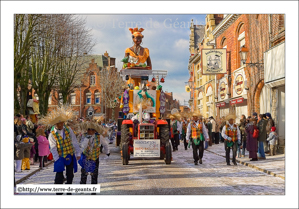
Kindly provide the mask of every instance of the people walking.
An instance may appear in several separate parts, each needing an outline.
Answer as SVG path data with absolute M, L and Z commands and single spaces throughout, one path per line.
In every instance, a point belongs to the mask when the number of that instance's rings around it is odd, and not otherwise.
M 219 144 L 219 130 L 218 125 L 213 116 L 210 116 L 210 121 L 212 124 L 212 140 L 214 144 Z
M 233 157 L 232 161 L 234 165 L 237 165 L 236 160 L 236 158 L 237 146 L 241 144 L 241 136 L 239 128 L 235 123 L 234 125 L 234 121 L 236 117 L 235 115 L 228 115 L 226 118 L 226 119 L 229 123 L 223 127 L 222 131 L 222 135 L 225 140 L 226 159 L 227 165 L 230 165 L 230 148 L 232 148 L 233 156 Z
M 91 176 L 91 184 L 97 184 L 98 182 L 99 157 L 100 153 L 100 147 L 102 144 L 105 151 L 105 154 L 109 157 L 110 153 L 107 141 L 103 138 L 107 136 L 107 131 L 102 127 L 96 123 L 94 122 L 86 122 L 79 125 L 83 128 L 80 130 L 85 130 L 80 143 L 82 151 L 81 157 L 79 161 L 78 162 L 81 166 L 81 179 L 80 184 L 86 184 L 87 180 L 87 176 L 89 172 Z M 94 194 L 96 193 L 91 193 Z
M 220 119 L 220 140 L 223 144 L 224 143 L 224 139 L 222 135 L 222 132 L 223 128 L 226 124 L 225 116 L 221 116 L 223 117 Z
M 270 148 L 270 156 L 276 155 L 276 143 L 278 139 L 278 137 L 276 132 L 276 128 L 273 126 L 271 129 L 271 131 L 268 138 L 267 139 L 268 144 L 269 142 Z
M 22 166 L 22 161 L 24 158 L 24 150 L 31 147 L 32 145 L 27 143 L 21 142 L 22 138 L 22 136 L 20 135 L 18 135 L 15 140 L 15 154 L 14 159 L 16 164 L 15 171 L 18 173 L 22 172 L 21 168 Z
M 264 150 L 264 146 L 268 146 L 266 139 L 267 139 L 267 133 L 266 131 L 267 121 L 263 119 L 263 114 L 259 114 L 258 119 L 259 119 L 258 124 L 259 133 L 258 140 L 258 158 L 261 159 L 266 159 Z
M 194 164 L 197 165 L 198 165 L 198 160 L 201 165 L 204 151 L 204 142 L 210 140 L 207 129 L 202 121 L 201 115 L 195 111 L 192 115 L 192 120 L 188 125 L 187 129 L 187 133 L 186 138 L 187 136 L 187 141 L 188 143 L 190 139 L 192 143 L 193 152 Z M 190 137 L 191 135 L 191 139 Z
M 27 144 L 31 145 L 27 147 L 24 149 L 24 158 L 22 160 L 22 170 L 30 170 L 30 156 L 31 148 L 33 145 L 34 144 L 30 143 L 30 141 L 29 137 L 25 135 L 26 136 L 22 137 L 22 142 L 26 144 Z
M 70 120 L 75 116 L 73 112 L 71 107 L 61 106 L 51 111 L 47 116 L 40 120 L 40 123 L 47 125 L 53 125 L 50 132 L 49 137 L 49 143 L 51 148 L 50 150 L 53 155 L 54 161 L 55 159 L 54 166 L 54 171 L 56 174 L 54 184 L 63 184 L 64 180 L 63 171 L 66 170 L 66 184 L 72 184 L 74 176 L 74 172 L 77 173 L 77 159 L 80 160 L 81 151 L 78 142 L 74 133 L 72 129 L 63 123 Z M 57 195 L 62 195 L 62 193 L 57 193 Z
M 258 161 L 257 153 L 258 151 L 258 140 L 257 142 L 258 135 L 257 137 L 259 130 L 258 132 L 258 127 L 256 126 L 257 122 L 257 119 L 255 118 L 250 118 L 249 122 L 250 123 L 246 124 L 245 129 L 247 135 L 246 148 L 249 152 L 249 158 L 253 158 L 249 161 Z

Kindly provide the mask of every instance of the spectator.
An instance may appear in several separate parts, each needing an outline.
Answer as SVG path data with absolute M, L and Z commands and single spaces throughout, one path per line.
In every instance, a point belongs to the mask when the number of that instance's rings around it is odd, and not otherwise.
M 26 144 L 22 142 L 21 141 L 22 137 L 23 136 L 19 135 L 15 138 L 15 152 L 14 159 L 16 163 L 16 165 L 15 172 L 19 173 L 23 171 L 21 171 L 22 161 L 24 157 L 24 149 L 31 146 L 29 145 L 31 144 Z
M 24 158 L 22 160 L 22 170 L 30 170 L 30 161 L 29 163 L 30 153 L 32 151 L 30 151 L 33 144 L 30 143 L 29 138 L 29 137 L 25 135 L 26 136 L 22 137 L 22 142 L 26 144 L 27 144 L 31 145 L 29 146 L 24 149 Z
M 256 125 L 257 123 L 257 119 L 253 118 L 251 118 L 249 122 L 245 127 L 245 129 L 247 136 L 247 142 L 246 147 L 249 152 L 249 158 L 253 158 L 249 161 L 258 161 L 257 154 L 258 148 L 258 144 L 257 137 L 253 137 L 255 136 L 253 135 L 255 130 L 259 130 L 258 129 Z
M 220 139 L 222 143 L 224 143 L 224 139 L 222 135 L 222 132 L 221 131 L 226 124 L 225 116 L 224 116 L 219 120 L 221 121 L 220 126 Z
M 258 142 L 258 151 L 259 159 L 266 159 L 264 149 L 264 148 L 265 143 L 267 147 L 267 141 L 266 143 L 267 137 L 266 129 L 267 123 L 267 121 L 263 119 L 263 114 L 259 114 L 258 120 L 259 118 L 258 127 L 259 131 Z
M 210 120 L 211 119 L 207 119 L 207 127 L 209 138 L 212 140 L 209 140 L 208 145 L 211 146 L 212 146 L 213 142 L 212 137 L 212 124 Z
M 216 131 L 216 128 L 217 124 L 214 118 L 212 117 L 214 116 L 210 116 L 210 121 L 212 125 L 212 140 L 214 144 L 219 144 L 219 137 L 218 137 L 216 137 L 217 133 L 218 135 L 219 136 L 219 132 L 218 134 L 219 131 Z M 217 140 L 215 139 L 217 138 Z
M 252 115 L 253 115 L 253 118 L 258 119 L 257 114 L 255 111 Z
M 246 143 L 247 138 L 247 134 L 245 130 L 246 124 L 247 124 L 246 120 L 246 116 L 242 114 L 240 122 L 239 127 L 241 134 L 241 140 L 242 146 L 239 147 L 238 148 L 237 153 L 237 157 L 243 157 L 244 159 L 245 155 Z M 241 147 L 242 147 L 242 154 L 241 151 Z
M 273 121 L 272 117 L 270 113 L 266 113 L 266 117 L 268 122 L 267 123 L 267 129 L 266 127 L 267 131 L 268 136 L 269 135 L 271 131 L 271 129 L 275 124 L 274 123 L 274 119 Z
M 34 165 L 34 157 L 36 153 L 35 144 L 34 139 L 32 138 L 30 138 L 30 142 L 32 145 L 31 149 L 30 150 L 30 165 Z
M 268 138 L 267 137 L 267 142 L 269 142 L 270 148 L 270 156 L 276 155 L 276 142 L 278 139 L 277 133 L 275 132 L 276 130 L 277 129 L 273 126 L 271 129 L 271 131 Z
M 45 130 L 43 128 L 39 128 L 38 130 L 37 128 L 37 137 L 38 143 L 39 155 L 39 159 L 40 165 L 39 167 L 43 169 L 45 167 L 44 162 L 47 161 L 47 157 L 50 153 L 49 146 L 49 142 L 47 138 L 45 136 Z

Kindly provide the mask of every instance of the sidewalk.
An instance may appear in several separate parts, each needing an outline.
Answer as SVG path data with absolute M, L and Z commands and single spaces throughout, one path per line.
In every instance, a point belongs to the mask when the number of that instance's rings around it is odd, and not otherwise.
M 16 171 L 15 175 L 15 179 L 17 185 L 18 184 L 25 180 L 36 173 L 37 172 L 41 170 L 39 167 L 39 162 L 37 162 L 33 165 L 30 165 L 30 170 L 22 170 L 22 172 L 18 173 Z M 44 169 L 49 169 L 49 167 L 47 167 L 53 163 L 53 161 L 48 161 L 48 163 L 45 163 L 45 165 Z
M 39 168 L 39 162 L 37 162 L 33 165 L 30 165 L 30 170 L 21 170 L 23 171 L 19 173 L 15 173 L 15 178 L 16 184 L 18 184 L 22 182 L 30 177 L 42 169 Z M 109 144 L 109 147 L 110 153 L 120 153 L 119 147 L 116 147 L 115 144 Z M 55 162 L 53 161 L 48 161 L 48 163 L 45 163 L 45 165 L 44 169 L 52 169 L 54 168 L 48 165 L 50 165 Z M 78 166 L 80 166 L 79 163 Z M 103 153 L 102 155 L 104 155 Z
M 266 158 L 265 160 L 251 161 L 250 162 L 249 153 L 245 148 L 245 157 L 243 158 L 236 158 L 237 163 L 243 164 L 244 165 L 261 171 L 273 176 L 279 177 L 285 180 L 285 154 L 279 154 L 279 153 L 274 156 L 270 156 L 266 154 Z M 210 147 L 209 147 L 204 151 L 207 151 L 218 155 L 224 157 L 224 163 L 225 161 L 225 154 L 224 143 L 219 142 L 221 143 L 219 144 L 214 144 Z M 231 152 L 231 158 L 232 156 L 232 150 Z

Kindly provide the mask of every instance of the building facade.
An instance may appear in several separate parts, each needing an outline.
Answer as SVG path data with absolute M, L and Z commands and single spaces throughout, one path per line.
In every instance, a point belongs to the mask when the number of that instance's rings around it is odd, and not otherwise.
M 91 116 L 99 116 L 105 114 L 106 119 L 112 119 L 116 120 L 118 117 L 119 107 L 115 107 L 115 114 L 113 117 L 111 108 L 105 108 L 105 100 L 102 96 L 102 93 L 100 85 L 100 71 L 103 69 L 113 70 L 117 70 L 115 67 L 115 58 L 109 56 L 107 52 L 102 55 L 88 55 L 86 58 L 89 64 L 87 68 L 82 70 L 83 77 L 74 84 L 73 90 L 68 97 L 68 102 L 72 107 L 75 113 L 79 118 L 83 117 L 85 118 Z M 57 90 L 52 90 L 49 99 L 49 111 L 55 107 L 63 102 L 61 93 Z

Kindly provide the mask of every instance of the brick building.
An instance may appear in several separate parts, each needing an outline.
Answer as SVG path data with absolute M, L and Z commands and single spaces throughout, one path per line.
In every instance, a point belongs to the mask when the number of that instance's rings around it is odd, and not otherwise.
M 68 95 L 68 103 L 72 106 L 75 113 L 78 117 L 83 117 L 85 118 L 89 115 L 99 116 L 105 114 L 107 119 L 113 118 L 116 119 L 118 118 L 118 113 L 119 109 L 117 106 L 115 109 L 115 114 L 112 118 L 112 110 L 105 107 L 99 82 L 100 71 L 105 68 L 109 70 L 117 70 L 115 67 L 115 58 L 109 56 L 107 52 L 102 55 L 89 55 L 85 58 L 89 64 L 87 68 L 82 70 L 83 77 L 74 84 L 74 88 L 70 95 Z M 57 90 L 53 90 L 50 95 L 49 100 L 49 111 L 60 103 L 62 103 L 62 94 Z

